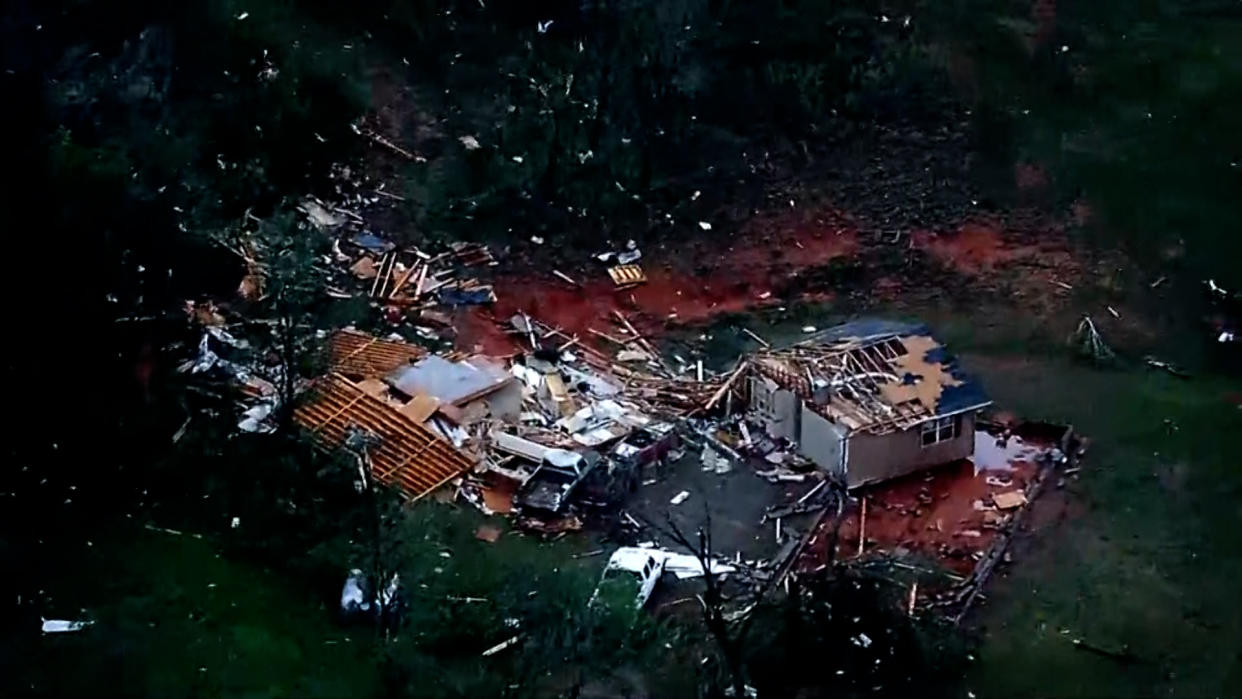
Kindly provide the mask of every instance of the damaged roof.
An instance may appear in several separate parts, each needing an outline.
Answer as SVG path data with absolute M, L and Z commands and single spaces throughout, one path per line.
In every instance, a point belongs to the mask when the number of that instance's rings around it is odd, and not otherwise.
M 811 408 L 833 421 L 852 429 L 880 434 L 908 428 L 935 417 L 984 407 L 991 403 L 979 382 L 965 372 L 925 324 L 878 319 L 863 319 L 829 328 L 791 346 L 756 355 L 753 362 L 760 372 L 803 397 Z
M 477 357 L 461 361 L 453 362 L 436 355 L 432 355 L 414 364 L 396 369 L 388 374 L 387 381 L 396 389 L 409 396 L 424 395 L 435 397 L 443 404 L 460 405 L 491 393 L 514 380 L 512 374 L 487 360 Z
M 411 343 L 383 339 L 355 330 L 344 329 L 333 333 L 329 339 L 327 349 L 329 370 L 348 376 L 362 378 L 378 378 L 418 360 L 428 354 L 423 348 Z
M 389 405 L 339 374 L 334 374 L 318 381 L 311 394 L 294 412 L 293 421 L 309 432 L 318 446 L 327 452 L 342 447 L 352 430 L 359 429 L 378 438 L 378 442 L 368 450 L 373 477 L 384 483 L 397 485 L 415 500 L 472 468 L 474 462 L 439 435 L 408 418 Z

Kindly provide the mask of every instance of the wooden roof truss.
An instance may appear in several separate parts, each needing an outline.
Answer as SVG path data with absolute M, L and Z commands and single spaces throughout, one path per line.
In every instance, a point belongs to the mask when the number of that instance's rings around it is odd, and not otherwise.
M 892 363 L 907 351 L 896 335 L 860 341 L 849 341 L 827 344 L 799 344 L 784 350 L 763 353 L 760 357 L 766 357 L 785 367 L 785 371 L 775 370 L 769 365 L 757 364 L 762 372 L 801 395 L 810 393 L 803 385 L 800 374 L 805 374 L 806 381 L 812 387 L 831 386 L 831 395 L 826 405 L 819 405 L 810 400 L 810 407 L 830 419 L 842 422 L 868 432 L 879 434 L 908 429 L 934 416 L 933 411 L 915 399 L 894 403 L 886 398 L 882 387 L 882 383 L 900 383 L 903 379 Z
M 474 467 L 473 461 L 437 433 L 407 418 L 379 399 L 367 394 L 344 376 L 334 374 L 323 378 L 316 385 L 311 396 L 295 410 L 294 421 L 311 434 L 320 450 L 330 451 L 343 447 L 352 431 L 360 430 L 376 438 L 367 452 L 373 477 L 383 483 L 397 486 L 415 501 Z

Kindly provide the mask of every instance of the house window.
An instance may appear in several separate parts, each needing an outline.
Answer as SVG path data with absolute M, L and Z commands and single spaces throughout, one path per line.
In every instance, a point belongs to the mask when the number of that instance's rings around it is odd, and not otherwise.
M 961 415 L 930 420 L 921 424 L 921 446 L 926 447 L 939 443 L 952 440 L 959 436 L 961 428 Z

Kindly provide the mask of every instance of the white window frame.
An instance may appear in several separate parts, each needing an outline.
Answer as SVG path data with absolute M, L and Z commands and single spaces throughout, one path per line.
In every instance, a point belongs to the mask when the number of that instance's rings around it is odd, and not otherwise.
M 952 415 L 926 421 L 920 425 L 920 444 L 922 448 L 927 448 L 937 444 L 955 439 L 960 435 L 961 423 L 961 415 Z

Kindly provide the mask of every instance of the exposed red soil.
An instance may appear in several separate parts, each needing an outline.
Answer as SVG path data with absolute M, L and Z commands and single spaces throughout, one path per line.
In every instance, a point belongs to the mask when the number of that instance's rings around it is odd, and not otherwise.
M 463 349 L 494 348 L 505 338 L 504 334 L 482 327 L 493 319 L 504 321 L 519 310 L 592 344 L 599 344 L 590 329 L 618 335 L 613 311 L 623 311 L 640 332 L 656 334 L 667 324 L 694 325 L 724 313 L 739 312 L 782 302 L 774 292 L 791 274 L 803 269 L 823 265 L 834 259 L 852 256 L 858 252 L 858 242 L 853 230 L 842 224 L 796 221 L 785 218 L 768 218 L 755 221 L 736 237 L 733 246 L 712 247 L 706 240 L 692 240 L 671 248 L 648 251 L 640 262 L 649 281 L 635 288 L 617 292 L 604 264 L 575 272 L 578 288 L 542 269 L 534 274 L 509 271 L 494 280 L 498 302 L 489 310 L 476 310 L 470 322 L 458 327 L 458 347 Z
M 854 495 L 867 501 L 864 552 L 884 551 L 891 553 L 899 547 L 935 560 L 951 570 L 964 575 L 973 569 L 978 558 L 996 540 L 1001 519 L 1014 511 L 1000 512 L 991 507 L 991 498 L 997 494 L 1024 489 L 1038 471 L 1033 459 L 1038 449 L 1035 444 L 1011 441 L 1006 450 L 995 449 L 993 436 L 979 432 L 975 458 L 858 490 Z M 858 556 L 861 506 L 856 500 L 845 512 L 837 538 L 836 559 Z M 812 567 L 826 561 L 831 532 L 829 522 L 812 542 L 802 564 Z M 976 509 L 976 503 L 986 509 Z
M 1006 245 L 998 227 L 982 223 L 966 223 L 955 234 L 939 235 L 925 231 L 915 231 L 912 235 L 912 242 L 915 247 L 924 250 L 943 263 L 967 274 L 980 274 L 1014 258 L 1017 252 L 1013 247 Z
M 867 260 L 866 253 L 847 216 L 828 210 L 813 214 L 793 212 L 755 218 L 726 247 L 708 236 L 697 236 L 645 250 L 640 263 L 649 281 L 630 290 L 616 291 L 605 265 L 582 259 L 582 266 L 562 268 L 581 285 L 576 287 L 552 274 L 552 267 L 518 270 L 511 264 L 504 266 L 494 281 L 498 302 L 491 308 L 469 310 L 458 326 L 458 349 L 505 355 L 515 349 L 512 340 L 494 324 L 522 311 L 598 348 L 602 343 L 589 329 L 622 336 L 612 312 L 621 310 L 644 335 L 657 335 L 668 325 L 698 325 L 722 314 L 793 302 L 832 300 L 833 289 L 818 288 L 793 298 L 780 296 L 791 278 L 839 259 Z M 918 229 L 909 235 L 910 244 L 965 281 L 993 288 L 1005 283 L 1006 297 L 1028 300 L 1033 310 L 1054 308 L 1068 295 L 1067 282 L 1082 276 L 1083 263 L 1068 246 L 1060 226 L 1049 224 L 1025 225 L 1016 229 L 1001 222 L 981 219 L 966 222 L 956 230 L 942 234 Z M 889 276 L 868 280 L 867 293 L 872 300 L 896 299 L 917 281 Z

